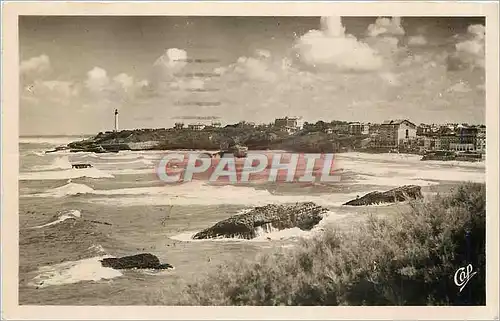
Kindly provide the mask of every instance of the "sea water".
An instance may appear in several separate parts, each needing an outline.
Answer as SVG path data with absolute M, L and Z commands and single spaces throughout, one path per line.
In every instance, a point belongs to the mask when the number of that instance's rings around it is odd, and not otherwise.
M 155 174 L 155 167 L 166 152 L 158 151 L 130 151 L 108 154 L 58 152 L 45 154 L 44 151 L 75 139 L 70 137 L 56 140 L 38 137 L 20 140 L 20 218 L 20 304 L 106 304 L 148 304 L 148 298 L 161 290 L 174 299 L 180 281 L 188 281 L 226 261 L 253 259 L 258 255 L 277 247 L 288 248 L 293 247 L 297 239 L 310 237 L 322 232 L 327 225 L 350 226 L 370 214 L 398 213 L 398 206 L 384 204 L 359 208 L 341 206 L 347 201 L 375 190 L 382 191 L 402 185 L 413 184 L 422 186 L 425 197 L 461 181 L 485 182 L 485 163 L 447 162 L 421 162 L 416 155 L 347 153 L 335 155 L 336 169 L 343 174 L 341 181 L 329 184 L 272 184 L 258 181 L 243 185 L 211 184 L 202 180 L 172 184 L 161 182 Z M 216 240 L 192 240 L 193 235 L 221 220 L 266 204 L 283 204 L 310 201 L 329 209 L 323 220 L 309 232 L 295 228 L 279 231 L 268 226 L 260 228 L 255 239 L 251 240 L 225 238 Z M 150 271 L 118 271 L 101 267 L 99 260 L 105 257 L 116 257 L 138 253 L 153 253 L 163 262 L 173 265 L 176 269 L 154 273 Z M 93 168 L 71 169 L 71 163 L 91 163 Z

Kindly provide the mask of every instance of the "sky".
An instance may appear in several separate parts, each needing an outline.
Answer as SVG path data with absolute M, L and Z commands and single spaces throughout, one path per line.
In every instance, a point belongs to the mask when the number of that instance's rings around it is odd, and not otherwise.
M 24 16 L 19 18 L 20 74 L 20 135 L 51 135 L 90 134 L 113 129 L 114 110 L 119 109 L 120 129 L 171 127 L 176 122 L 193 123 L 202 118 L 218 119 L 224 124 L 246 121 L 269 123 L 278 117 L 301 116 L 308 122 L 338 120 L 372 122 L 404 118 L 416 123 L 485 123 L 485 31 L 483 18 L 445 17 L 183 17 L 52 16 L 48 17 Z

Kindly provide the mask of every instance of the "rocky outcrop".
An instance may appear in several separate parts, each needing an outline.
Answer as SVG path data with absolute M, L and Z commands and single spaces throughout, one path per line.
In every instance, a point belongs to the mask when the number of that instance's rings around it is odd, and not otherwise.
M 256 207 L 252 210 L 246 213 L 236 215 L 219 222 L 212 226 L 194 235 L 192 239 L 229 238 L 238 238 L 251 239 L 256 237 L 260 231 L 279 230 L 296 227 L 302 230 L 310 230 L 323 219 L 323 214 L 328 210 L 311 202 L 299 203 L 291 205 L 279 205 L 271 204 L 261 207 Z
M 423 198 L 421 191 L 421 187 L 414 185 L 407 185 L 392 189 L 388 191 L 384 192 L 375 191 L 367 194 L 363 197 L 352 200 L 343 205 L 358 206 L 363 206 L 382 203 L 393 203 L 405 201 L 411 199 L 419 199 Z
M 159 258 L 149 253 L 140 254 L 118 258 L 106 258 L 100 261 L 103 267 L 109 267 L 115 269 L 135 269 L 133 268 L 142 269 L 166 269 L 173 268 L 173 266 L 169 264 L 161 264 Z

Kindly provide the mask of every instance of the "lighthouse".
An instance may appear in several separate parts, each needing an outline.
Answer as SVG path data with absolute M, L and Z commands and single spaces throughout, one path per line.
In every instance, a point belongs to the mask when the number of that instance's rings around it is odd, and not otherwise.
M 114 116 L 114 131 L 117 132 L 118 130 L 118 109 L 115 109 Z

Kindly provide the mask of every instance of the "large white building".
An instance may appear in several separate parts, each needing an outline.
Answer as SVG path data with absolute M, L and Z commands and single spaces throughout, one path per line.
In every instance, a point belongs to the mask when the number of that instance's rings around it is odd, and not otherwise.
M 279 118 L 275 119 L 275 126 L 278 127 L 282 128 L 288 132 L 290 133 L 299 130 L 303 129 L 304 123 L 304 122 L 302 117 L 285 117 L 283 118 Z
M 389 121 L 384 121 L 381 125 L 379 131 L 379 146 L 382 147 L 395 148 L 399 146 L 408 144 L 416 139 L 417 126 L 411 122 L 407 120 L 391 120 Z

